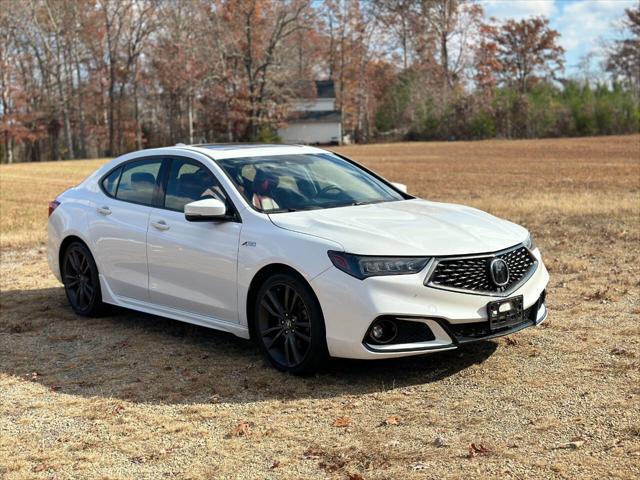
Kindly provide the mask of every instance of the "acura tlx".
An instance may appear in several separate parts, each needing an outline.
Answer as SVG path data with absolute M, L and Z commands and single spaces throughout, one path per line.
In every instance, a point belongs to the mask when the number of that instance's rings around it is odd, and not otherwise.
M 348 158 L 318 148 L 302 146 L 238 145 L 186 145 L 132 152 L 111 161 L 49 203 L 48 258 L 52 271 L 63 284 L 71 308 L 81 316 L 98 316 L 110 304 L 233 333 L 241 337 L 254 339 L 268 360 L 279 370 L 302 374 L 318 370 L 330 356 L 359 359 L 379 359 L 422 354 L 454 349 L 466 343 L 509 334 L 541 323 L 546 319 L 545 290 L 549 277 L 538 250 L 526 228 L 469 207 L 423 200 L 408 194 L 404 185 L 392 183 Z

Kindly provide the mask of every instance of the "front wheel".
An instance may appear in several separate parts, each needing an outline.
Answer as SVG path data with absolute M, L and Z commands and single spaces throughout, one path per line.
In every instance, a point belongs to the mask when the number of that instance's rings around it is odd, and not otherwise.
M 88 248 L 82 242 L 73 242 L 66 249 L 62 257 L 61 272 L 67 298 L 74 312 L 83 316 L 98 316 L 104 312 L 106 306 L 102 301 L 102 299 L 97 266 Z
M 297 374 L 308 374 L 317 371 L 328 358 L 324 321 L 319 303 L 309 286 L 302 280 L 292 275 L 283 273 L 272 276 L 262 285 L 257 295 L 254 316 L 257 341 L 263 353 L 277 369 Z

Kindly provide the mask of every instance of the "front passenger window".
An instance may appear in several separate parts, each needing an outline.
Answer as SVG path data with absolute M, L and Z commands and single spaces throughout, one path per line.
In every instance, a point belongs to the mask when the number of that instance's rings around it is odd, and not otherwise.
M 122 168 L 117 168 L 102 180 L 102 186 L 104 191 L 111 197 L 115 197 L 116 190 L 118 185 L 118 181 L 120 177 L 121 172 Z
M 120 200 L 132 202 L 147 205 L 152 205 L 159 172 L 162 161 L 159 159 L 155 160 L 143 160 L 132 162 L 125 164 L 116 193 L 116 198 Z
M 168 209 L 183 212 L 185 204 L 208 198 L 215 198 L 226 204 L 226 197 L 214 175 L 203 165 L 193 161 L 176 159 L 172 159 L 166 191 L 164 207 Z

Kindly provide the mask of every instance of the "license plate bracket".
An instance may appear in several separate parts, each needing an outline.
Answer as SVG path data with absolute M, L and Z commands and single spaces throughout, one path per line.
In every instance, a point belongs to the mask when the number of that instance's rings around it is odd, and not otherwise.
M 490 330 L 493 331 L 499 330 L 513 326 L 523 322 L 524 320 L 523 297 L 522 295 L 495 301 L 487 303 L 487 310 L 489 321 Z

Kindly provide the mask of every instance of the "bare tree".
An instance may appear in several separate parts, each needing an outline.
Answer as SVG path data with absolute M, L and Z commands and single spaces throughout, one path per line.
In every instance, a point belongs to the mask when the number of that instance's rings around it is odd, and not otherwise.
M 483 11 L 480 5 L 470 0 L 422 0 L 422 12 L 427 31 L 427 35 L 432 34 L 438 46 L 438 54 L 443 86 L 446 94 L 461 78 L 462 72 L 470 66 L 473 50 L 472 46 L 477 39 L 483 15 Z
M 15 95 L 13 88 L 11 76 L 13 59 L 11 54 L 13 38 L 13 32 L 6 13 L 0 13 L 0 109 L 1 107 L 0 129 L 3 139 L 3 153 L 7 163 L 13 163 L 13 145 L 15 132 L 12 132 L 14 126 L 13 111 L 11 103 Z
M 242 26 L 244 37 L 239 43 L 239 50 L 244 68 L 248 91 L 248 122 L 247 133 L 249 138 L 253 139 L 257 138 L 259 127 L 269 111 L 267 103 L 270 85 L 270 77 L 274 66 L 278 60 L 278 51 L 285 39 L 302 28 L 302 18 L 309 8 L 308 2 L 299 0 L 276 0 L 267 2 L 255 0 L 237 0 L 234 10 L 238 27 Z
M 638 96 L 640 91 L 640 3 L 634 8 L 625 9 L 625 16 L 622 25 L 625 38 L 615 41 L 610 45 L 606 63 L 606 70 L 611 73 L 615 80 L 623 80 Z
M 409 66 L 412 54 L 415 47 L 413 45 L 413 38 L 418 22 L 421 0 L 373 0 L 373 4 L 376 12 L 376 17 L 384 29 L 392 34 L 401 50 L 402 65 L 402 69 L 406 71 Z
M 137 93 L 137 69 L 140 56 L 144 43 L 154 28 L 153 13 L 157 4 L 152 0 L 99 0 L 99 7 L 102 13 L 106 44 L 105 53 L 108 75 L 108 123 L 109 135 L 107 155 L 114 155 L 122 147 L 121 122 L 122 113 L 121 108 L 124 91 L 129 81 L 132 81 L 134 91 Z M 137 104 L 134 109 L 139 112 Z

